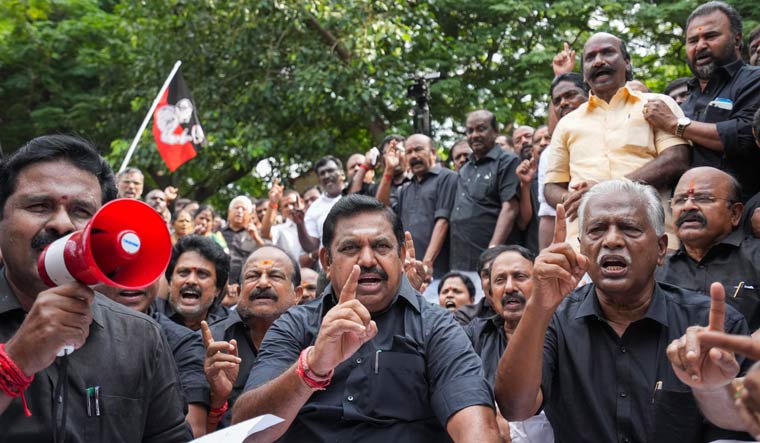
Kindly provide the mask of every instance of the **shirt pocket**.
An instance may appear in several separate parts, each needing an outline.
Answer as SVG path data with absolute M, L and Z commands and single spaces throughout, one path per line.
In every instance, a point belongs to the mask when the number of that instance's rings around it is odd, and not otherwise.
M 146 405 L 141 399 L 118 396 L 101 395 L 96 410 L 96 405 L 92 403 L 92 416 L 85 417 L 86 440 L 92 442 L 124 442 L 141 441 L 144 427 L 143 411 Z M 99 409 L 100 415 L 96 415 Z
M 625 125 L 618 129 L 611 140 L 616 140 L 613 146 L 616 145 L 626 154 L 632 154 L 637 157 L 656 157 L 656 152 L 654 142 L 654 134 L 651 128 L 645 121 L 641 122 L 631 120 L 629 124 Z
M 473 176 L 467 187 L 468 192 L 474 200 L 485 200 L 490 193 L 491 187 L 494 182 L 493 173 L 491 172 L 484 172 Z
M 726 298 L 727 302 L 744 315 L 752 331 L 760 327 L 760 296 L 758 293 L 758 287 L 756 283 L 747 283 L 739 290 L 734 298 L 733 295 L 737 289 L 736 285 L 732 286 L 726 285 Z
M 650 424 L 647 441 L 652 442 L 690 442 L 699 441 L 703 426 L 702 417 L 691 390 L 660 390 L 655 393 L 654 404 L 650 412 Z
M 405 421 L 415 421 L 430 417 L 432 413 L 429 402 L 429 396 L 425 361 L 422 355 L 417 353 L 390 351 L 381 351 L 376 354 L 377 364 L 372 367 L 369 378 L 371 395 L 367 404 L 367 415 L 382 418 L 393 418 Z

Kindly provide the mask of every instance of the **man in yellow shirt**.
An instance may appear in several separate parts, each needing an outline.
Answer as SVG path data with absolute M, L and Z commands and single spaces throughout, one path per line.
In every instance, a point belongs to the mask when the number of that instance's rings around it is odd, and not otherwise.
M 668 132 L 651 127 L 645 118 L 647 101 L 657 98 L 665 102 L 676 113 L 682 116 L 683 112 L 673 100 L 661 94 L 643 93 L 626 88 L 626 81 L 633 79 L 631 61 L 624 42 L 611 34 L 599 33 L 592 36 L 585 44 L 582 59 L 583 78 L 590 86 L 592 94 L 587 102 L 561 120 L 553 133 L 546 184 L 544 191 L 546 199 L 552 206 L 564 202 L 568 218 L 567 240 L 574 248 L 579 249 L 576 215 L 581 196 L 594 184 L 606 180 L 624 178 L 646 183 L 659 189 L 664 204 L 669 199 L 671 187 L 688 166 L 690 151 L 688 142 Z M 672 224 L 668 219 L 669 248 L 677 248 L 677 240 L 673 233 Z

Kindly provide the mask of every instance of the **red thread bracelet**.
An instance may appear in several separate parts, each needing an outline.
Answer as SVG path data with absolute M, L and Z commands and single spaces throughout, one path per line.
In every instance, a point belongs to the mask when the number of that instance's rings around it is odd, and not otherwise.
M 29 387 L 35 376 L 26 376 L 23 372 L 7 354 L 5 350 L 5 343 L 0 343 L 0 391 L 12 398 L 21 396 L 25 415 L 28 417 L 32 415 L 28 407 L 24 394 L 25 390 Z
M 309 346 L 302 351 L 299 357 L 296 372 L 300 377 L 311 389 L 318 390 L 324 390 L 330 383 L 335 370 L 330 370 L 329 373 L 324 376 L 319 376 L 310 370 L 307 360 L 309 354 L 314 347 L 315 346 Z
M 212 418 L 219 418 L 224 415 L 224 414 L 228 409 L 228 405 L 229 407 L 228 401 L 225 401 L 225 402 L 222 407 L 218 408 L 213 408 L 209 410 L 208 416 Z

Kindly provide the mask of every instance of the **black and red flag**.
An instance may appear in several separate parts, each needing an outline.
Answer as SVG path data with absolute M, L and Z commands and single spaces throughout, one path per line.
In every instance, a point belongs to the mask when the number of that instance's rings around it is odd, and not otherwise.
M 180 71 L 178 70 L 160 99 L 154 113 L 153 133 L 160 154 L 170 171 L 174 171 L 181 165 L 196 156 L 196 150 L 206 145 L 206 139 L 199 120 L 193 99 Z

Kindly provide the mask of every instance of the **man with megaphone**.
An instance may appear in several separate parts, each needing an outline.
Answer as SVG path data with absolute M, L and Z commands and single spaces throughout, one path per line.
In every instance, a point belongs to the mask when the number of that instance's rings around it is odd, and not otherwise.
M 157 324 L 145 316 L 112 302 L 78 281 L 59 284 L 55 279 L 61 276 L 46 266 L 45 271 L 58 286 L 50 288 L 38 273 L 38 259 L 44 248 L 58 239 L 80 230 L 96 235 L 88 224 L 102 206 L 116 196 L 114 176 L 109 166 L 90 144 L 80 139 L 66 136 L 45 136 L 34 139 L 4 161 L 0 167 L 0 245 L 4 262 L 0 278 L 0 441 L 119 441 L 168 442 L 189 440 L 191 435 L 184 416 L 184 403 L 172 356 Z M 73 347 L 74 352 L 59 358 L 60 350 Z M 107 275 L 121 272 L 112 268 Z

